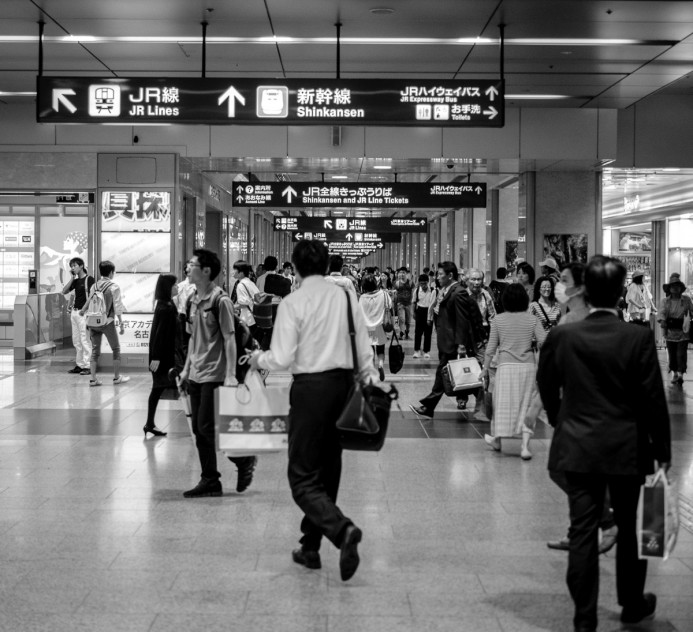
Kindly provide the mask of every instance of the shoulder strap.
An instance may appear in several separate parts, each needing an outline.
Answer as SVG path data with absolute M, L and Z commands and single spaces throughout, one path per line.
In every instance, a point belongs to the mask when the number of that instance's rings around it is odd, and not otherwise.
M 351 306 L 351 298 L 349 292 L 345 290 L 347 301 L 347 312 L 349 332 L 351 343 L 352 354 L 354 369 L 354 373 L 357 377 L 359 373 L 358 359 L 355 338 L 355 328 Z
M 547 324 L 550 325 L 550 321 L 549 318 L 541 304 L 537 301 L 537 305 L 540 309 L 545 319 Z

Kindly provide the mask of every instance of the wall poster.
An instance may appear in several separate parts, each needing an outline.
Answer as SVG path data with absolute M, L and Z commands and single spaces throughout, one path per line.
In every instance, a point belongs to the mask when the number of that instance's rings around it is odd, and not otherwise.
M 89 269 L 90 264 L 88 248 L 88 218 L 84 216 L 66 216 L 62 217 L 42 216 L 40 220 L 40 235 L 39 292 L 60 292 L 70 278 L 69 260 L 76 257 L 83 259 L 91 275 L 98 279 L 98 271 Z
M 28 293 L 28 271 L 34 268 L 35 222 L 33 217 L 16 217 L 10 218 L 4 217 L 0 223 L 0 309 L 14 310 L 15 296 Z
M 587 263 L 587 254 L 588 250 L 587 241 L 587 234 L 544 234 L 543 258 L 550 257 L 554 258 L 558 264 L 559 268 L 571 262 L 576 262 Z
M 652 236 L 650 232 L 619 232 L 619 251 L 626 252 L 651 252 Z
M 505 266 L 507 270 L 508 276 L 514 275 L 516 271 L 520 258 L 518 251 L 518 240 L 505 240 Z

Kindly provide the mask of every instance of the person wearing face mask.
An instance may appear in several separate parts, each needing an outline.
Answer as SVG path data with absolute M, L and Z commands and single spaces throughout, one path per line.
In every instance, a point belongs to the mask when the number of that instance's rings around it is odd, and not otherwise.
M 589 306 L 585 298 L 585 294 L 583 281 L 585 265 L 578 262 L 571 262 L 561 271 L 560 280 L 556 285 L 554 289 L 555 298 L 561 306 L 565 308 L 566 312 L 564 316 L 560 319 L 560 324 L 566 324 L 584 319 L 589 313 Z

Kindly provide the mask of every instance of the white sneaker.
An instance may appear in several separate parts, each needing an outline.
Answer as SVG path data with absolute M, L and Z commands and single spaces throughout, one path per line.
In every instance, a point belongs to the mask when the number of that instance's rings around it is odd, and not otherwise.
M 89 384 L 90 387 L 102 386 L 102 381 L 98 379 L 90 379 Z
M 419 351 L 415 351 L 413 355 L 413 358 L 420 358 L 421 356 L 420 352 Z
M 113 384 L 116 385 L 128 382 L 131 378 L 128 376 L 121 375 L 117 378 L 113 378 Z
M 484 438 L 487 445 L 488 445 L 495 451 L 500 451 L 501 445 L 500 438 L 494 437 L 485 433 Z
M 430 353 L 424 353 L 424 354 L 423 358 L 426 359 L 430 359 Z

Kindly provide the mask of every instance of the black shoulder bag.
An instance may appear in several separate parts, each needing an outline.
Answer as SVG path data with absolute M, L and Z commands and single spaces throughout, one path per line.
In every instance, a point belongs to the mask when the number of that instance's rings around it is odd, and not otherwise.
M 354 369 L 354 383 L 349 394 L 344 408 L 336 423 L 340 444 L 343 449 L 363 451 L 379 451 L 384 444 L 389 420 L 391 403 L 398 398 L 398 391 L 393 385 L 388 393 L 374 385 L 361 383 L 355 337 L 355 329 L 349 292 L 346 292 L 348 321 Z

